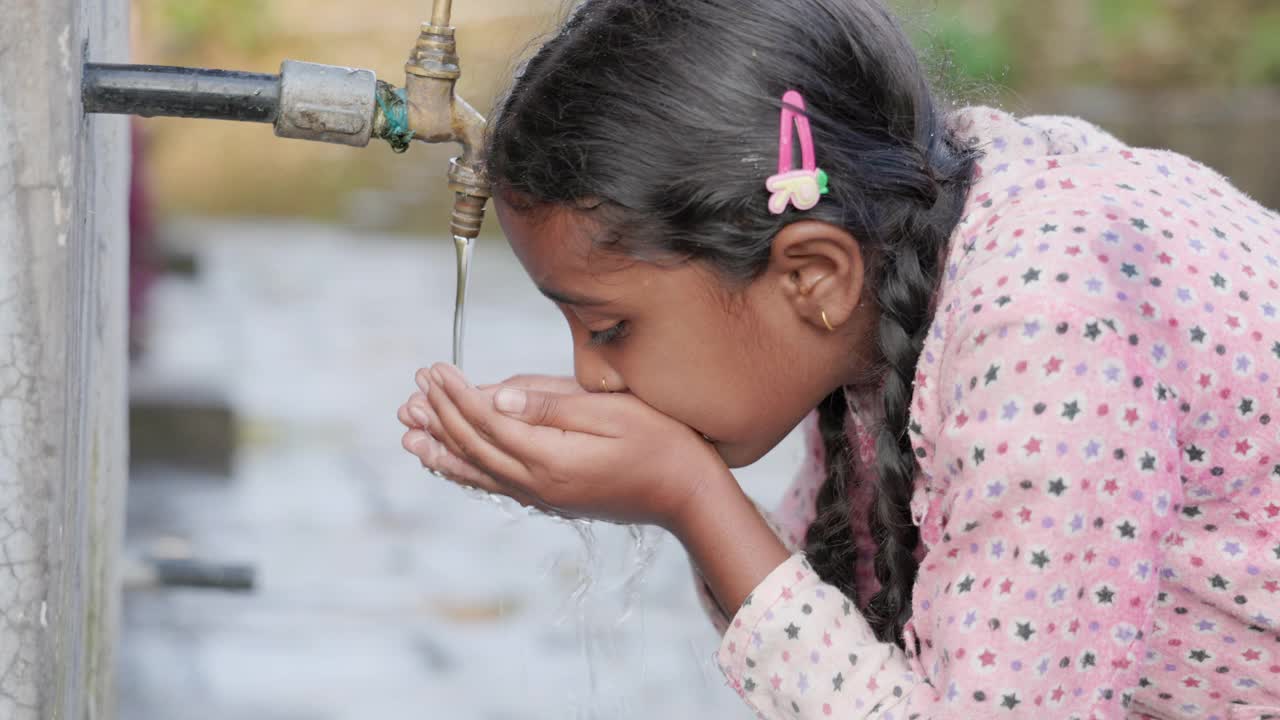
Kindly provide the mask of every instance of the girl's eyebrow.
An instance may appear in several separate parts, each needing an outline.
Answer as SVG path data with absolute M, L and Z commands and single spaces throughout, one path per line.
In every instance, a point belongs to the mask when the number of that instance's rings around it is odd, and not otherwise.
M 542 286 L 538 286 L 539 291 L 545 296 L 554 302 L 567 305 L 582 306 L 600 306 L 609 304 L 608 300 L 583 296 L 574 295 Z

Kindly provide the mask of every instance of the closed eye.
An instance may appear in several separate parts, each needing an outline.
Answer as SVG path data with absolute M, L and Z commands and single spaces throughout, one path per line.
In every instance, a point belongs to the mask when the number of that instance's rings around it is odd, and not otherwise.
M 604 346 L 614 342 L 624 337 L 627 333 L 628 325 L 626 321 L 620 321 L 619 323 L 603 331 L 590 331 L 589 344 L 596 347 Z

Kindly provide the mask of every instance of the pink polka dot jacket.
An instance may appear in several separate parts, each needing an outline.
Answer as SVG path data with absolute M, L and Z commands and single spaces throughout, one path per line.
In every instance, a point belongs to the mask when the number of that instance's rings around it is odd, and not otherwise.
M 1280 719 L 1280 234 L 1280 220 L 1202 164 L 1170 152 L 1131 148 L 1083 121 L 1059 117 L 1018 118 L 985 107 L 957 112 L 953 128 L 985 150 L 977 181 L 948 250 L 937 306 L 914 380 L 910 436 L 921 467 L 911 504 L 923 545 L 905 651 L 875 639 L 858 607 L 813 572 L 800 552 L 769 574 L 732 619 L 714 618 L 725 633 L 716 658 L 728 681 L 762 719 L 1193 718 L 1208 720 Z M 791 549 L 801 546 L 825 472 L 820 437 L 808 419 L 809 459 L 771 521 Z M 872 493 L 874 398 L 851 398 L 850 440 L 858 452 L 855 518 L 863 518 Z M 865 527 L 857 529 L 859 598 L 872 596 L 874 546 Z

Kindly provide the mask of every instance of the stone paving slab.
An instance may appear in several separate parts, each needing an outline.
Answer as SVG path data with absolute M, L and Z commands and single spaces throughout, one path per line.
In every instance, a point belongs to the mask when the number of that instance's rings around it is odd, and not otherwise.
M 217 386 L 237 412 L 239 445 L 230 478 L 152 467 L 136 468 L 130 485 L 127 548 L 140 553 L 176 537 L 200 559 L 254 563 L 260 587 L 250 596 L 193 590 L 140 590 L 127 593 L 121 643 L 119 718 L 130 720 L 337 720 L 409 718 L 503 720 L 582 718 L 745 718 L 749 715 L 710 661 L 717 639 L 696 605 L 684 553 L 674 541 L 657 533 L 650 569 L 635 579 L 636 543 L 629 529 L 602 525 L 587 528 L 511 510 L 431 478 L 400 450 L 395 410 L 411 390 L 413 369 L 449 355 L 453 287 L 452 243 L 362 235 L 322 225 L 242 222 L 183 224 L 174 230 L 199 256 L 201 276 L 164 279 L 155 293 L 152 352 L 136 370 L 140 383 Z M 478 381 L 497 380 L 517 372 L 566 372 L 572 367 L 568 333 L 558 312 L 537 294 L 503 245 L 490 241 L 477 247 L 467 350 L 467 374 Z M 776 501 L 798 461 L 799 443 L 793 436 L 761 462 L 738 475 L 750 492 L 767 505 Z M 595 534 L 594 552 L 583 540 L 584 531 Z

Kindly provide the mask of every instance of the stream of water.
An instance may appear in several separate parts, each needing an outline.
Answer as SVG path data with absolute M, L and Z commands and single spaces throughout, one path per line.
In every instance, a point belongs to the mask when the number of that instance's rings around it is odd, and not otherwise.
M 661 537 L 660 530 L 638 526 L 627 526 L 628 542 L 622 562 L 624 568 L 621 581 L 606 590 L 620 595 L 621 611 L 611 623 L 600 623 L 596 617 L 603 610 L 593 607 L 598 593 L 597 579 L 606 574 L 594 523 L 585 520 L 554 518 L 571 525 L 582 541 L 583 556 L 578 566 L 576 585 L 567 597 L 561 620 L 572 618 L 587 669 L 585 697 L 577 698 L 575 716 L 581 720 L 595 720 L 602 717 L 619 718 L 618 711 L 630 704 L 627 698 L 607 698 L 602 696 L 599 672 L 600 659 L 599 634 L 612 643 L 612 635 L 631 618 L 648 572 L 656 559 Z M 457 270 L 452 352 L 454 365 L 462 370 L 467 296 L 475 240 L 454 235 Z M 530 510 L 520 514 L 521 507 L 512 500 L 477 490 L 471 494 L 493 504 L 511 520 L 531 515 L 544 516 L 540 511 Z
M 452 352 L 454 366 L 462 370 L 463 364 L 463 347 L 467 293 L 474 249 L 474 239 L 460 236 L 454 236 L 454 240 L 457 262 L 457 272 Z

